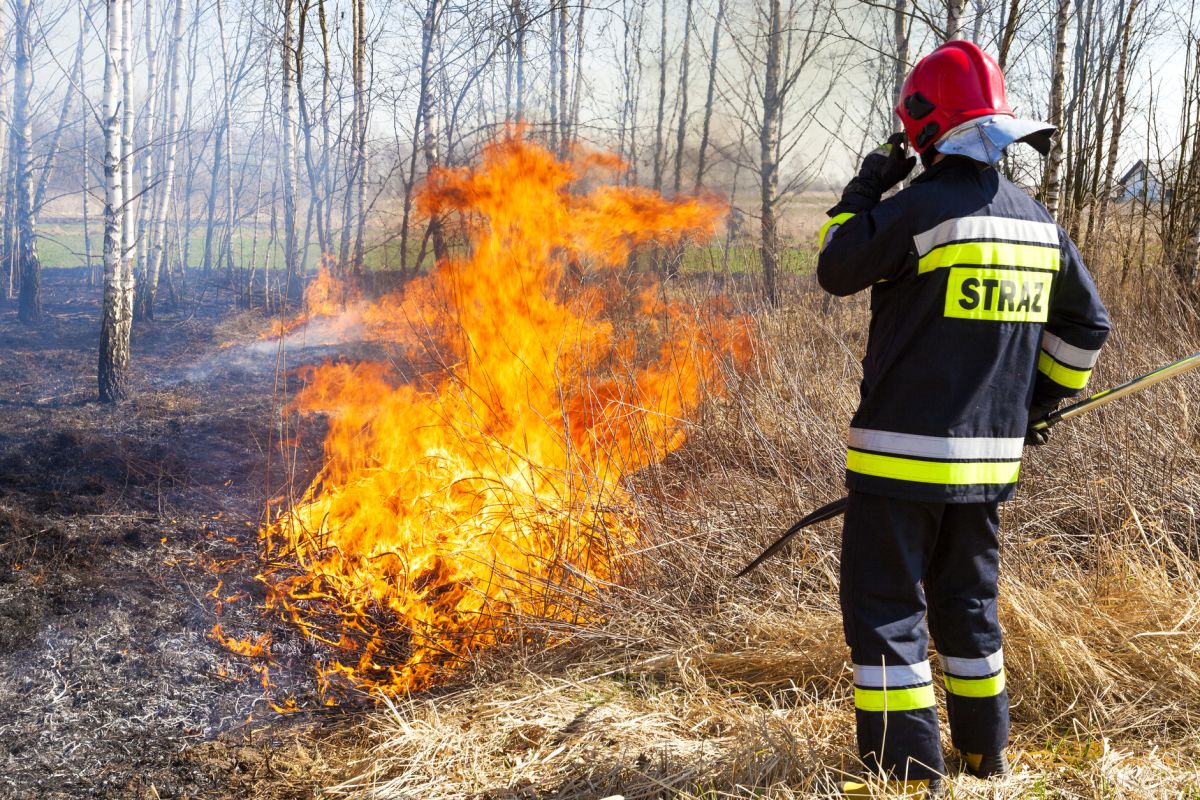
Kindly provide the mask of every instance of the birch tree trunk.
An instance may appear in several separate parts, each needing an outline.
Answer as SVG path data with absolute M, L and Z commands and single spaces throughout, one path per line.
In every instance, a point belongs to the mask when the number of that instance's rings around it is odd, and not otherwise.
M 657 191 L 662 191 L 665 160 L 664 145 L 664 129 L 666 97 L 667 49 L 667 0 L 662 0 L 661 5 L 660 66 L 659 74 L 658 97 L 655 132 L 655 146 L 653 158 L 653 188 Z
M 909 49 L 909 34 L 911 26 L 908 16 L 908 0 L 895 0 L 893 15 L 893 36 L 895 51 L 895 59 L 893 73 L 893 81 L 892 102 L 893 108 L 898 107 L 904 81 L 908 71 Z M 903 128 L 897 117 L 893 125 L 893 131 L 899 131 Z
M 127 24 L 125 14 L 126 0 L 107 0 L 106 54 L 104 80 L 104 134 L 105 144 L 104 167 L 105 196 L 104 217 L 104 291 L 98 365 L 99 400 L 113 403 L 126 396 L 132 322 L 133 287 L 132 273 L 124 256 L 124 239 L 122 230 L 125 202 L 121 159 L 124 151 L 120 80 L 126 73 L 122 60 L 127 53 L 124 46 Z
M 515 38 L 514 49 L 515 67 L 514 92 L 515 118 L 518 122 L 524 118 L 525 87 L 525 35 L 528 22 L 525 8 L 522 0 L 512 0 L 511 11 Z
M 677 194 L 681 191 L 682 171 L 682 165 L 687 127 L 689 80 L 689 56 L 690 34 L 693 22 L 693 0 L 685 0 L 685 16 L 682 51 L 680 64 L 679 99 L 680 106 L 679 119 L 676 135 L 676 150 L 674 156 L 673 193 Z
M 293 101 L 294 83 L 298 76 L 294 76 L 293 27 L 294 0 L 283 0 L 284 21 L 281 58 L 283 76 L 281 94 L 281 112 L 282 118 L 284 203 L 285 277 L 285 293 L 288 301 L 299 301 L 301 294 L 298 267 L 298 241 L 296 231 L 297 193 L 295 155 L 295 125 Z
M 14 80 L 10 144 L 13 215 L 14 223 L 10 232 L 15 238 L 5 246 L 14 260 L 19 276 L 18 303 L 18 319 L 27 324 L 35 324 L 41 321 L 40 267 L 36 246 L 30 151 L 32 143 L 32 124 L 30 110 L 30 97 L 32 82 L 30 15 L 31 9 L 30 0 L 16 0 L 13 4 L 14 16 Z
M 0 4 L 0 168 L 4 169 L 5 178 L 2 192 L 3 210 L 0 221 L 0 296 L 10 300 L 14 295 L 17 277 L 15 254 L 8 246 L 16 238 L 12 230 L 14 224 L 13 205 L 12 169 L 11 154 L 8 145 L 11 135 L 10 95 L 2 89 L 6 85 L 7 73 L 11 61 L 3 45 L 9 38 L 4 24 L 6 18 L 3 12 L 4 6 Z
M 431 83 L 434 52 L 440 52 L 440 39 L 439 34 L 442 0 L 428 0 L 424 24 L 419 106 L 421 110 L 423 133 L 423 149 L 428 173 L 440 166 L 438 116 L 436 105 L 431 95 Z M 440 220 L 435 216 L 430 220 L 429 227 L 436 259 L 440 261 L 446 258 L 448 254 Z
M 153 319 L 159 279 L 165 260 L 166 236 L 166 223 L 173 204 L 176 169 L 176 156 L 179 134 L 179 108 L 181 89 L 179 59 L 182 48 L 184 0 L 175 0 L 175 5 L 168 62 L 168 94 L 167 123 L 165 133 L 165 161 L 163 178 L 155 208 L 151 240 L 151 250 L 147 259 L 147 267 L 142 281 L 137 288 L 137 305 L 141 306 L 143 319 Z
M 368 154 L 367 150 L 368 134 L 367 90 L 365 73 L 367 40 L 365 30 L 365 0 L 355 0 L 356 9 L 355 58 L 354 68 L 355 96 L 354 110 L 357 136 L 355 145 L 357 162 L 355 171 L 356 179 L 355 189 L 356 197 L 356 228 L 353 266 L 356 271 L 360 271 L 364 268 L 365 222 L 367 210 L 366 205 L 366 193 Z
M 950 41 L 959 38 L 961 31 L 961 27 L 962 15 L 966 4 L 966 0 L 945 0 L 947 13 L 945 35 L 944 41 Z
M 781 0 L 769 0 L 766 64 L 764 80 L 763 111 L 760 132 L 761 253 L 765 299 L 772 308 L 780 305 L 777 280 L 778 266 L 778 238 L 776 218 L 778 190 L 778 173 L 779 117 L 780 105 L 779 86 L 782 36 Z
M 1065 61 L 1067 45 L 1067 32 L 1070 16 L 1070 0 L 1058 0 L 1055 24 L 1055 41 L 1054 62 L 1052 76 L 1048 123 L 1061 130 L 1063 122 L 1063 95 L 1065 80 Z M 1059 214 L 1060 177 L 1059 173 L 1063 155 L 1062 135 L 1055 136 L 1045 169 L 1043 184 L 1044 203 L 1052 215 L 1057 219 Z
M 147 298 L 146 289 L 149 251 L 153 246 L 147 235 L 153 211 L 150 199 L 153 195 L 151 189 L 154 177 L 155 132 L 157 122 L 157 106 L 158 86 L 157 53 L 154 31 L 154 0 L 145 0 L 145 31 L 147 74 L 147 91 L 145 129 L 145 145 L 142 157 L 142 175 L 141 186 L 142 196 L 138 204 L 136 238 L 141 248 L 133 265 L 136 287 L 134 307 L 134 322 L 148 318 L 145 305 Z
M 560 157 L 566 157 L 570 144 L 570 137 L 571 125 L 568 103 L 569 71 L 568 66 L 569 62 L 567 29 L 569 20 L 567 0 L 559 0 L 558 5 L 557 45 L 558 65 L 558 105 L 560 121 L 559 144 L 559 151 Z
M 716 85 L 718 58 L 720 47 L 721 33 L 727 0 L 718 0 L 711 42 L 706 95 L 698 154 L 697 168 L 693 191 L 698 193 L 702 187 L 705 173 Z
M 570 121 L 571 119 L 570 136 L 572 143 L 578 139 L 579 116 L 581 100 L 585 35 L 585 14 L 587 7 L 587 0 L 580 0 L 578 14 L 576 21 L 576 35 L 574 49 L 574 69 Z
M 322 92 L 320 109 L 322 132 L 322 147 L 321 170 L 324 181 L 324 228 L 326 235 L 324 246 L 328 248 L 328 253 L 332 254 L 332 241 L 333 201 L 335 185 L 334 172 L 332 163 L 330 107 L 329 102 L 332 78 L 329 28 L 325 0 L 318 0 L 318 17 L 322 39 Z
M 123 4 L 121 35 L 121 83 L 122 101 L 121 158 L 120 163 L 124 201 L 121 205 L 122 219 L 121 231 L 122 239 L 122 257 L 130 276 L 131 289 L 136 277 L 133 272 L 133 265 L 137 260 L 137 246 L 133 216 L 134 200 L 133 167 L 133 139 L 134 109 L 133 105 L 132 50 L 133 0 L 120 0 Z
M 549 11 L 549 50 L 550 54 L 549 65 L 550 70 L 549 81 L 550 149 L 558 153 L 559 112 L 558 101 L 558 15 L 557 10 L 559 2 L 566 2 L 566 0 L 552 0 Z
M 83 163 L 82 178 L 82 209 L 85 264 L 87 275 L 87 285 L 90 290 L 96 284 L 96 274 L 92 260 L 92 243 L 90 231 L 90 192 L 91 166 L 89 142 L 89 107 L 84 90 L 84 64 L 82 58 L 76 60 L 75 87 L 81 97 L 79 127 L 81 139 L 81 155 Z M 85 14 L 85 5 L 81 1 L 78 5 L 78 25 L 81 32 L 80 40 L 81 48 L 84 39 L 85 23 L 90 24 L 90 14 Z

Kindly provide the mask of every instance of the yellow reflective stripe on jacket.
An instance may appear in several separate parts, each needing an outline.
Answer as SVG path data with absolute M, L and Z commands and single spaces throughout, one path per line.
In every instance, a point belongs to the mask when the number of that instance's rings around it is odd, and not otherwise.
M 824 251 L 827 236 L 831 234 L 833 230 L 854 216 L 854 213 L 842 213 L 830 218 L 821 228 L 819 233 L 818 252 Z
M 1038 370 L 1053 382 L 1070 389 L 1077 390 L 1084 388 L 1090 378 L 1092 370 L 1088 369 L 1084 370 L 1076 369 L 1061 364 L 1044 351 L 1039 354 Z
M 1033 272 L 985 267 L 950 267 L 943 316 L 950 318 L 1006 322 L 1047 322 L 1052 274 L 1045 272 Z
M 857 709 L 872 712 L 899 712 L 934 707 L 937 702 L 932 684 L 922 686 L 898 689 L 867 689 L 855 687 L 855 705 Z
M 847 453 L 847 470 L 870 476 L 924 483 L 951 485 L 1016 483 L 1019 473 L 1020 461 L 980 462 L 941 462 L 882 455 L 849 449 Z
M 1060 250 L 1056 247 L 998 242 L 965 242 L 940 247 L 921 257 L 918 266 L 918 275 L 942 268 L 965 265 L 992 266 L 1029 269 L 1058 272 L 1060 264 Z
M 944 676 L 946 688 L 949 693 L 960 697 L 979 698 L 994 697 L 1005 690 L 1005 673 L 1002 671 L 995 675 L 983 678 L 964 678 L 953 676 L 948 674 Z

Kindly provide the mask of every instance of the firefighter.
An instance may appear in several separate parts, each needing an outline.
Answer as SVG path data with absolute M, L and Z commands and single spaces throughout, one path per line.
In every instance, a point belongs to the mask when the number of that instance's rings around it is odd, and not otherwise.
M 842 297 L 870 289 L 871 320 L 858 409 L 851 422 L 847 455 L 848 498 L 842 538 L 840 595 L 845 635 L 852 657 L 858 745 L 869 783 L 846 783 L 845 796 L 867 796 L 880 779 L 914 796 L 941 795 L 945 770 L 927 639 L 932 635 L 946 689 L 948 722 L 961 769 L 983 779 L 1008 774 L 1009 711 L 997 603 L 999 502 L 1013 496 L 1024 444 L 1045 444 L 1045 435 L 1027 433 L 1029 424 L 1084 388 L 1111 326 L 1079 251 L 1045 208 L 994 167 L 1008 145 L 1022 141 L 1047 154 L 1054 128 L 1015 117 L 1006 97 L 1002 73 L 993 59 L 972 43 L 953 40 L 919 61 L 904 84 L 896 111 L 905 130 L 866 158 L 820 232 L 819 285 Z M 881 196 L 909 176 L 917 157 L 906 155 L 906 138 L 926 169 L 906 188 L 884 201 Z

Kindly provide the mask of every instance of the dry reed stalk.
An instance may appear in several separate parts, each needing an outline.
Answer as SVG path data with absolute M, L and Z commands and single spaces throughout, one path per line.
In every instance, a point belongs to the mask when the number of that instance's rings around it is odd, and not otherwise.
M 538 635 L 499 651 L 481 654 L 452 694 L 393 705 L 373 718 L 371 742 L 356 762 L 357 777 L 331 790 L 335 795 L 378 798 L 644 798 L 825 797 L 840 775 L 855 772 L 850 679 L 837 609 L 837 522 L 808 531 L 786 553 L 736 585 L 728 577 L 801 513 L 842 494 L 843 436 L 854 406 L 867 318 L 865 298 L 828 304 L 809 278 L 797 277 L 783 311 L 758 318 L 760 350 L 752 366 L 735 378 L 736 396 L 704 407 L 684 449 L 638 475 L 633 483 L 646 536 L 636 552 L 626 554 L 624 583 L 595 597 L 600 623 L 586 629 L 536 626 Z M 1189 376 L 1056 429 L 1052 444 L 1028 455 L 1020 495 L 1004 509 L 1003 610 L 1019 772 L 1002 784 L 955 778 L 953 797 L 1155 798 L 1200 794 L 1200 529 L 1200 432 L 1197 421 L 1200 376 Z M 1165 285 L 1119 288 L 1117 264 L 1098 270 L 1117 328 L 1092 385 L 1098 389 L 1200 348 L 1198 316 Z M 675 289 L 705 294 L 708 282 Z M 734 283 L 734 302 L 751 303 Z

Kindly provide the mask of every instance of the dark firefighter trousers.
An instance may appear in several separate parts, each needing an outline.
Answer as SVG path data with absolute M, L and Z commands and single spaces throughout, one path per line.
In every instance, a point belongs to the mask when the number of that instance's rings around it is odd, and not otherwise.
M 899 779 L 915 780 L 945 774 L 928 651 L 929 632 L 938 648 L 946 690 L 948 716 L 953 745 L 961 752 L 987 754 L 1004 748 L 1009 735 L 1009 712 L 997 611 L 998 545 L 998 506 L 997 502 L 952 504 L 911 501 L 851 491 L 844 519 L 840 594 L 845 634 L 853 660 L 858 748 L 868 770 Z

